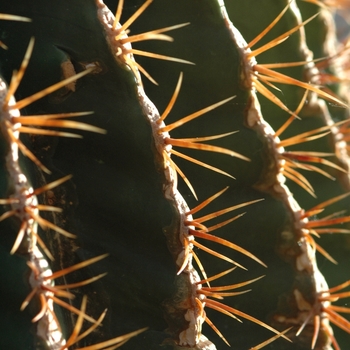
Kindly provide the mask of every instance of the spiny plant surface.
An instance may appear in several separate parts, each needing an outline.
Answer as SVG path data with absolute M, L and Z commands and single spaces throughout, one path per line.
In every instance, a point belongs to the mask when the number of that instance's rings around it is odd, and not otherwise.
M 347 284 L 330 291 L 335 297 L 315 294 L 315 271 L 308 273 L 298 269 L 299 256 L 306 256 L 313 261 L 313 253 L 301 254 L 304 247 L 317 248 L 317 263 L 330 288 L 346 282 L 349 263 L 347 235 L 324 235 L 316 222 L 324 219 L 336 234 L 347 230 L 346 225 L 334 226 L 347 220 L 348 199 L 325 203 L 325 212 L 314 206 L 349 191 L 346 156 L 335 149 L 336 141 L 346 134 L 347 123 L 329 133 L 325 125 L 347 118 L 346 95 L 339 97 L 319 89 L 321 76 L 304 63 L 282 69 L 270 68 L 302 82 L 286 85 L 274 76 L 264 77 L 265 64 L 311 60 L 303 36 L 304 25 L 282 43 L 261 53 L 255 50 L 296 26 L 320 10 L 320 3 L 295 2 L 303 11 L 300 19 L 294 1 L 281 19 L 260 41 L 252 46 L 250 55 L 234 30 L 228 26 L 228 17 L 249 43 L 270 24 L 287 5 L 287 1 L 226 1 L 227 19 L 223 19 L 224 4 L 211 0 L 185 0 L 125 1 L 118 24 L 111 21 L 108 30 L 98 15 L 103 3 L 90 0 L 49 4 L 43 1 L 7 3 L 0 5 L 0 13 L 11 13 L 29 18 L 32 22 L 1 21 L 1 39 L 7 48 L 1 48 L 1 73 L 8 85 L 19 68 L 31 38 L 36 38 L 27 68 L 15 95 L 22 116 L 90 112 L 73 119 L 107 131 L 106 135 L 86 131 L 75 125 L 83 139 L 35 134 L 21 129 L 21 141 L 33 154 L 32 160 L 20 154 L 20 169 L 28 179 L 28 186 L 39 189 L 66 175 L 72 175 L 66 182 L 37 194 L 39 203 L 60 208 L 39 214 L 56 226 L 40 225 L 39 235 L 45 244 L 36 244 L 46 256 L 54 277 L 56 272 L 105 253 L 110 254 L 98 262 L 54 278 L 56 285 L 78 283 L 76 287 L 67 288 L 76 298 L 67 300 L 71 308 L 55 306 L 55 312 L 70 348 L 80 348 L 147 327 L 146 331 L 122 345 L 122 349 L 195 348 L 226 349 L 225 341 L 238 350 L 251 348 L 274 336 L 262 323 L 269 324 L 281 331 L 294 327 L 285 334 L 293 340 L 276 339 L 265 349 L 322 349 L 338 348 L 322 326 L 317 343 L 314 331 L 317 321 L 308 306 L 341 298 L 339 305 L 345 307 L 347 294 L 338 295 Z M 6 137 L 7 127 L 2 126 L 1 196 L 4 200 L 1 224 L 2 294 L 2 343 L 9 348 L 45 348 L 46 341 L 37 336 L 38 319 L 43 306 L 38 293 L 23 311 L 18 310 L 33 288 L 29 277 L 36 269 L 25 263 L 38 253 L 30 249 L 32 236 L 28 235 L 18 247 L 13 245 L 22 224 L 17 215 L 7 218 L 10 202 L 4 201 L 14 191 L 14 179 L 5 160 L 10 143 Z M 326 37 L 319 40 L 319 33 L 329 30 L 319 16 L 305 25 L 307 42 L 318 57 L 337 55 L 335 46 L 332 52 L 320 48 Z M 286 183 L 310 220 L 297 221 L 284 196 L 277 190 L 283 174 L 290 179 Z M 90 73 L 33 103 L 21 103 L 27 97 L 78 72 Z M 79 340 L 80 322 L 86 330 L 90 324 L 78 312 L 97 319 L 108 308 L 105 320 L 89 336 Z M 132 35 L 179 24 L 185 24 L 163 34 L 172 37 L 137 41 Z M 296 114 L 303 120 L 294 120 L 277 139 L 265 120 L 277 131 L 291 115 Z M 243 207 L 211 221 L 204 216 L 237 205 Z M 323 74 L 337 74 L 338 59 L 324 67 L 315 62 Z M 333 328 L 340 348 L 345 349 L 350 335 Z M 225 188 L 223 192 L 203 208 L 192 213 L 191 209 Z M 205 114 L 181 125 L 173 123 L 200 110 Z M 235 270 L 211 281 L 208 287 L 205 280 L 233 266 L 238 266 Z M 280 168 L 285 159 L 297 161 L 299 168 Z M 106 272 L 106 276 L 86 286 L 79 283 Z M 147 71 L 159 86 L 138 75 L 138 69 Z M 121 27 L 141 7 L 140 17 L 126 27 Z M 303 83 L 314 87 L 312 92 L 303 99 Z M 178 95 L 171 108 L 166 109 L 177 85 Z M 332 158 L 303 152 L 339 153 Z M 242 289 L 228 286 L 257 279 Z M 119 1 L 105 1 L 114 14 Z M 58 227 L 78 237 L 73 239 L 59 233 Z M 256 88 L 263 117 L 257 116 Z M 169 112 L 164 125 L 158 121 L 165 109 Z M 306 302 L 295 305 L 300 290 Z M 164 57 L 145 57 L 145 52 L 154 52 Z M 295 224 L 306 225 L 298 236 Z M 312 228 L 322 237 L 310 239 Z M 227 297 L 237 289 L 238 293 L 250 289 L 248 293 Z M 243 323 L 228 317 L 228 313 L 234 313 Z M 223 298 L 223 308 L 213 298 Z M 326 98 L 326 103 L 317 101 L 317 95 Z M 302 162 L 315 159 L 326 164 Z M 196 265 L 194 253 L 204 267 Z M 222 147 L 195 146 L 201 143 Z M 257 59 L 251 66 L 246 59 Z M 101 349 L 116 346 L 101 344 Z M 299 316 L 299 321 L 285 321 Z M 182 71 L 182 84 L 177 83 Z M 70 127 L 64 122 L 57 127 Z M 327 9 L 321 14 L 329 18 Z M 306 319 L 305 330 L 300 328 Z M 217 327 L 215 332 L 207 324 Z

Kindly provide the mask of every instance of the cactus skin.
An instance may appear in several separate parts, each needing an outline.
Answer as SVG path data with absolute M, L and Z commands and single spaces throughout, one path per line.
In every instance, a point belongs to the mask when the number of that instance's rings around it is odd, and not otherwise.
M 30 5 L 20 2 L 0 5 L 0 13 L 16 13 L 32 18 L 33 24 L 1 22 L 2 33 L 10 36 L 5 40 L 10 50 L 1 52 L 1 72 L 8 82 L 13 70 L 18 68 L 30 36 L 35 35 L 37 43 L 28 70 L 17 94 L 22 98 L 61 79 L 60 64 L 70 58 L 76 70 L 81 69 L 80 62 L 101 62 L 102 73 L 88 76 L 77 82 L 75 93 L 64 90 L 35 103 L 22 112 L 28 114 L 92 110 L 96 113 L 80 120 L 107 129 L 107 135 L 84 134 L 84 140 L 54 139 L 37 137 L 27 140 L 42 162 L 51 166 L 54 178 L 73 173 L 73 180 L 54 190 L 54 199 L 68 203 L 63 217 L 54 217 L 68 230 L 79 235 L 77 242 L 61 238 L 52 241 L 53 232 L 42 233 L 52 253 L 57 257 L 51 267 L 55 270 L 106 252 L 111 253 L 109 258 L 72 277 L 73 281 L 107 271 L 108 275 L 100 281 L 76 291 L 75 305 L 79 308 L 81 296 L 87 293 L 89 300 L 88 313 L 96 317 L 105 306 L 110 308 L 109 319 L 87 342 L 92 343 L 146 326 L 151 329 L 123 346 L 127 349 L 174 348 L 158 345 L 171 336 L 165 330 L 168 326 L 163 317 L 164 309 L 170 316 L 169 307 L 186 283 L 182 276 L 176 277 L 177 266 L 169 252 L 162 229 L 178 219 L 178 213 L 161 193 L 164 181 L 159 158 L 152 145 L 152 132 L 138 99 L 133 75 L 116 63 L 106 43 L 101 25 L 97 21 L 94 1 L 49 5 L 37 0 Z M 174 43 L 150 42 L 139 43 L 148 51 L 160 52 L 195 62 L 195 67 L 136 58 L 159 81 L 160 88 L 144 82 L 146 93 L 160 111 L 164 109 L 173 91 L 180 70 L 184 71 L 184 82 L 177 103 L 166 124 L 229 96 L 238 95 L 232 102 L 174 131 L 171 135 L 176 138 L 217 134 L 240 129 L 238 134 L 217 141 L 218 145 L 232 149 L 250 158 L 250 163 L 216 154 L 200 154 L 198 158 L 234 175 L 235 181 L 181 160 L 176 161 L 190 179 L 201 201 L 229 184 L 229 190 L 200 215 L 257 198 L 266 198 L 262 202 L 246 208 L 247 214 L 220 232 L 221 236 L 247 249 L 269 265 L 267 270 L 242 255 L 233 255 L 249 271 L 237 271 L 223 278 L 218 285 L 231 284 L 266 274 L 264 279 L 252 285 L 252 292 L 224 301 L 266 322 L 277 309 L 279 295 L 290 295 L 293 279 L 293 268 L 275 253 L 281 229 L 290 218 L 285 205 L 271 193 L 264 193 L 254 187 L 271 163 L 271 155 L 264 145 L 265 139 L 245 124 L 245 111 L 249 101 L 249 90 L 240 79 L 241 65 L 238 51 L 222 22 L 220 9 L 215 1 L 162 1 L 155 2 L 132 26 L 132 33 L 189 21 L 191 26 L 173 32 Z M 249 41 L 274 18 L 287 2 L 283 1 L 277 9 L 269 0 L 261 6 L 270 18 L 261 15 L 262 11 L 255 2 L 243 1 L 226 3 L 231 20 Z M 272 334 L 246 321 L 239 324 L 209 310 L 208 315 L 235 349 L 246 349 L 268 338 Z M 322 237 L 321 243 L 340 264 L 335 267 L 321 257 L 319 263 L 331 287 L 345 281 L 349 261 L 346 255 L 345 237 Z M 302 207 L 309 208 L 344 191 L 344 181 L 335 183 L 316 175 L 308 176 L 318 196 L 316 201 L 293 183 L 287 183 Z M 295 33 L 283 46 L 270 50 L 266 62 L 303 60 Z M 276 129 L 289 115 L 261 98 L 262 110 L 267 121 Z M 200 258 L 210 277 L 230 266 L 199 251 Z M 291 136 L 324 124 L 320 117 L 310 117 L 286 130 Z M 18 255 L 8 256 L 12 244 L 2 243 L 2 259 L 11 259 L 15 276 L 24 274 L 25 265 Z M 35 188 L 54 179 L 43 174 L 27 161 L 27 171 Z M 302 97 L 299 90 L 282 87 L 288 107 L 294 110 Z M 275 349 L 307 349 L 280 339 L 265 348 Z M 276 32 L 283 32 L 295 24 L 295 15 L 289 10 Z M 204 327 L 202 332 L 220 349 L 228 348 L 214 332 Z M 192 209 L 196 202 L 187 187 L 179 180 L 180 191 Z M 17 300 L 10 303 L 3 299 L 4 305 L 11 304 L 17 312 L 30 287 L 26 284 Z M 143 1 L 128 1 L 122 15 L 128 18 Z M 327 140 L 321 139 L 307 149 L 330 152 Z M 171 317 L 173 336 L 182 328 L 181 317 Z M 7 347 L 25 348 L 16 342 L 18 337 L 10 336 L 4 340 Z M 349 336 L 339 333 L 338 342 L 345 350 Z M 25 311 L 19 314 L 28 330 L 31 316 Z M 63 318 L 69 334 L 72 327 L 69 315 L 63 310 Z M 303 69 L 299 68 L 287 73 L 302 80 Z M 2 221 L 1 232 L 13 231 L 8 222 Z M 328 214 L 346 208 L 346 201 L 341 203 Z M 255 27 L 242 23 L 252 16 Z M 108 6 L 114 11 L 118 2 L 107 1 Z M 34 341 L 20 339 L 31 349 Z M 292 59 L 287 47 L 299 56 Z M 1 198 L 5 198 L 7 189 L 3 188 Z M 62 19 L 52 20 L 52 13 Z M 198 157 L 195 151 L 186 153 Z M 232 255 L 223 249 L 223 254 Z

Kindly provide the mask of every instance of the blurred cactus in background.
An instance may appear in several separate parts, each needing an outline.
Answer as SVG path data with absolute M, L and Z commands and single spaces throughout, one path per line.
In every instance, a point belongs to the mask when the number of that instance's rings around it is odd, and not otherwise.
M 350 296 L 349 159 L 349 5 L 347 1 L 309 0 L 66 0 L 51 2 L 41 0 L 15 0 L 0 3 L 1 181 L 0 185 L 1 349 L 227 349 L 330 350 L 347 349 L 350 337 L 347 301 Z

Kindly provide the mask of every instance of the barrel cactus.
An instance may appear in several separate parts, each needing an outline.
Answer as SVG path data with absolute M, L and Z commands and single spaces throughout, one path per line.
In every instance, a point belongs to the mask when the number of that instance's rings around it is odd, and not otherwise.
M 346 317 L 350 282 L 347 277 L 350 266 L 348 233 L 349 175 L 348 46 L 345 35 L 336 37 L 335 9 L 346 25 L 347 2 L 320 0 L 83 0 L 55 2 L 18 0 L 0 3 L 1 180 L 0 184 L 1 266 L 1 347 L 11 349 L 223 349 L 347 349 L 350 325 Z

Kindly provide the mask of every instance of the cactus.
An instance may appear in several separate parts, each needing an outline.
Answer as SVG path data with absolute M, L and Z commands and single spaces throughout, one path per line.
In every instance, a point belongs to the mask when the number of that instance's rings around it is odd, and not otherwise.
M 349 340 L 346 299 L 349 295 L 347 209 L 349 185 L 347 148 L 348 110 L 346 43 L 336 43 L 332 7 L 346 8 L 346 2 L 311 0 L 177 0 L 83 0 L 54 2 L 17 0 L 0 4 L 1 175 L 0 189 L 1 261 L 1 348 L 18 349 L 227 349 L 229 345 L 237 349 L 345 349 Z

